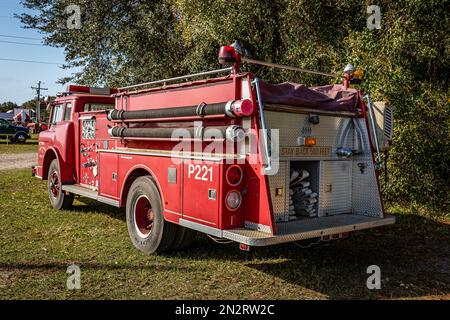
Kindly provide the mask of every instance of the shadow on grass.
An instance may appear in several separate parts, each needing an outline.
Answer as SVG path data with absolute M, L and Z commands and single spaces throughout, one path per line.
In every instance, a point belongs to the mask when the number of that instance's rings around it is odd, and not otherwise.
M 146 265 L 126 264 L 112 264 L 90 263 L 74 263 L 83 269 L 96 270 L 114 271 L 118 270 L 131 271 L 142 270 L 154 272 L 157 271 L 176 271 L 187 272 L 194 271 L 194 267 L 165 264 L 150 264 Z M 6 269 L 33 270 L 55 270 L 53 269 L 67 270 L 69 264 L 65 263 L 0 263 L 0 269 Z
M 292 243 L 268 247 L 254 248 L 248 253 L 240 251 L 236 243 L 221 245 L 215 243 L 203 235 L 199 235 L 191 248 L 183 251 L 164 254 L 166 258 L 174 257 L 192 260 L 210 259 L 222 261 L 233 261 L 264 275 L 278 278 L 289 283 L 322 293 L 332 299 L 368 299 L 409 298 L 434 295 L 450 295 L 450 225 L 417 215 L 396 214 L 397 221 L 395 225 L 356 232 L 349 239 L 329 242 L 303 249 Z M 75 206 L 75 211 L 86 212 L 97 212 L 125 221 L 124 210 L 115 208 L 87 199 L 80 198 L 86 204 Z M 382 290 L 368 290 L 366 284 L 368 276 L 367 268 L 372 265 L 378 265 L 381 270 Z
M 98 213 L 107 215 L 111 217 L 126 222 L 125 209 L 123 208 L 118 208 L 105 204 L 99 202 L 95 200 L 83 197 L 76 197 L 75 199 L 82 205 L 77 203 L 72 206 L 73 207 L 67 210 L 73 214 Z
M 415 215 L 398 215 L 396 225 L 358 232 L 348 239 L 324 243 L 304 249 L 298 247 L 293 244 L 287 244 L 262 248 L 255 248 L 249 253 L 239 252 L 236 245 L 229 245 L 205 251 L 206 243 L 200 239 L 192 250 L 182 255 L 188 258 L 200 258 L 207 255 L 209 258 L 239 261 L 258 272 L 279 278 L 289 283 L 307 288 L 326 295 L 332 299 L 367 299 L 410 298 L 424 296 L 450 294 L 450 225 Z M 382 290 L 368 290 L 366 284 L 368 276 L 367 268 L 372 265 L 378 265 L 381 270 Z M 211 246 L 218 246 L 212 243 Z

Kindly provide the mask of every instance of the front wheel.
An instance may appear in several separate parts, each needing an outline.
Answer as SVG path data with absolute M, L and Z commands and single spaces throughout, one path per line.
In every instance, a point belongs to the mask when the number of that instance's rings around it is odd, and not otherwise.
M 59 166 L 58 160 L 54 159 L 51 163 L 49 168 L 48 177 L 48 193 L 50 202 L 54 209 L 60 210 L 62 209 L 66 209 L 72 206 L 74 199 L 74 194 L 70 193 L 66 194 L 62 189 L 62 184 Z
M 26 134 L 20 132 L 16 134 L 14 140 L 20 143 L 25 143 L 27 139 L 28 138 Z
M 170 250 L 175 238 L 177 230 L 177 225 L 171 223 L 164 220 L 163 213 L 163 208 L 161 198 L 157 188 L 150 176 L 143 176 L 136 179 L 131 186 L 128 194 L 126 206 L 126 216 L 128 231 L 133 244 L 139 250 L 147 254 L 161 253 Z

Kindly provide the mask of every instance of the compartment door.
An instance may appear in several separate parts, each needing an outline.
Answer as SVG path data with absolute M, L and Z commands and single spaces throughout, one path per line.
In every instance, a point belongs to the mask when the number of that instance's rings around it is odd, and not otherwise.
M 268 178 L 273 211 L 275 222 L 288 222 L 289 220 L 289 162 L 285 161 L 279 161 L 279 169 L 276 175 L 269 175 Z
M 108 153 L 102 153 L 102 151 L 99 155 L 99 194 L 106 197 L 118 199 L 118 181 L 117 183 L 118 175 L 118 154 Z
M 351 161 L 321 161 L 320 168 L 320 179 L 319 202 L 319 209 L 318 216 L 323 216 L 334 215 L 352 212 L 351 200 L 352 198 L 352 189 L 351 184 L 352 172 Z
M 220 192 L 219 188 L 220 178 L 220 166 L 217 162 L 197 161 L 185 161 L 183 168 L 183 191 L 182 214 L 184 219 L 209 226 L 219 228 L 219 214 Z

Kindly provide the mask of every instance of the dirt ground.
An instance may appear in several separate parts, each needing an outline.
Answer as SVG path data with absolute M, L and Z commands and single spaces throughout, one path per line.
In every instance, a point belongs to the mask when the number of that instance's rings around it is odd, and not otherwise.
M 37 165 L 38 159 L 37 153 L 19 153 L 17 154 L 0 154 L 0 170 L 7 170 L 25 168 L 30 167 Z

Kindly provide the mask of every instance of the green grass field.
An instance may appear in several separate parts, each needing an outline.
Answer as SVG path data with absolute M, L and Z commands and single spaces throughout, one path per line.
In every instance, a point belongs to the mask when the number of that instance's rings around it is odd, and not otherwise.
M 32 139 L 27 140 L 25 143 L 12 143 L 7 141 L 7 139 L 1 138 L 0 141 L 0 154 L 15 154 L 19 153 L 38 152 L 38 136 L 33 134 Z
M 192 248 L 183 252 L 159 256 L 146 256 L 134 249 L 128 237 L 123 211 L 86 200 L 76 201 L 74 210 L 59 212 L 51 209 L 46 195 L 46 184 L 30 176 L 29 169 L 12 172 L 0 172 L 0 299 L 228 299 L 370 299 L 450 298 L 450 220 L 448 216 L 439 218 L 410 213 L 401 209 L 389 209 L 397 218 L 397 225 L 357 233 L 348 239 L 326 243 L 304 249 L 292 244 L 255 249 L 248 253 L 239 251 L 237 244 L 218 245 L 204 236 L 199 236 Z M 381 267 L 382 290 L 369 291 L 366 287 L 366 270 L 369 265 L 377 265 Z M 81 267 L 81 290 L 71 291 L 66 289 L 67 267 L 74 263 Z

